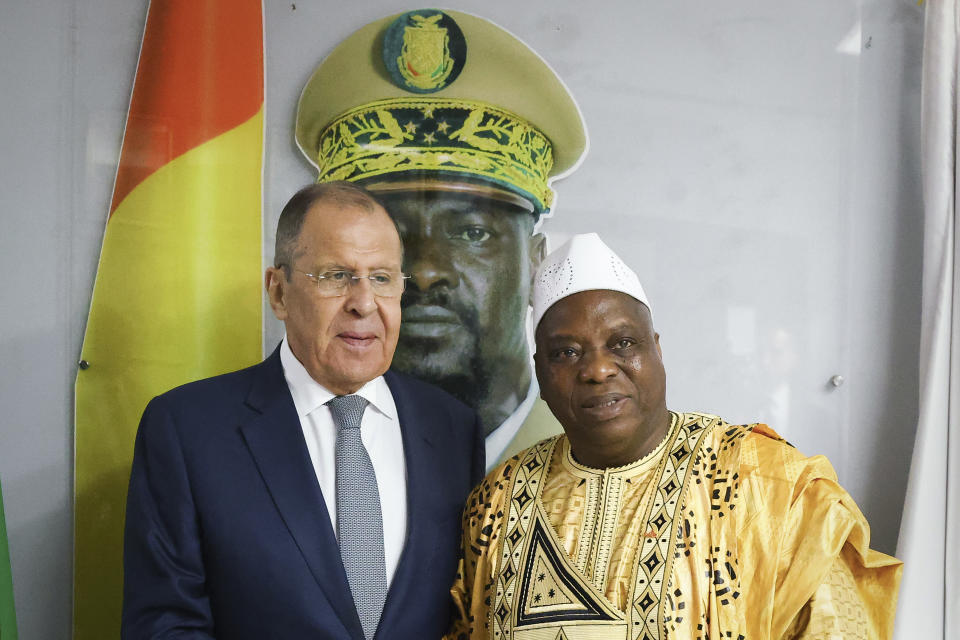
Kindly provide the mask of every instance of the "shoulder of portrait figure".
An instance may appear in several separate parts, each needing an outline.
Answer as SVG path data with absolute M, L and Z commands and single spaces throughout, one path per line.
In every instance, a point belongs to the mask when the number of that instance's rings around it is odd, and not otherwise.
M 448 411 L 461 412 L 471 415 L 474 411 L 461 401 L 436 385 L 432 384 L 398 371 L 391 369 L 383 374 L 392 394 L 408 394 L 419 399 L 424 402 L 431 402 L 438 406 L 445 407 Z

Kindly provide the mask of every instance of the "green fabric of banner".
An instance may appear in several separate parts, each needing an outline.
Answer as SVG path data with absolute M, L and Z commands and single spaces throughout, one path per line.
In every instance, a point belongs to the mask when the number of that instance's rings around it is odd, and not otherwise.
M 17 640 L 17 631 L 14 604 L 14 598 L 10 563 L 2 495 L 2 486 L 0 486 L 0 640 Z

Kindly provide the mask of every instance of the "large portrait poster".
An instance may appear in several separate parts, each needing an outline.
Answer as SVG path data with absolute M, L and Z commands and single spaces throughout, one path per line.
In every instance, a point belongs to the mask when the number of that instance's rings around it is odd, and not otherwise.
M 822 0 L 783 6 L 702 3 L 684 12 L 668 3 L 631 2 L 591 8 L 570 0 L 539 7 L 463 0 L 441 11 L 398 3 L 244 2 L 154 2 L 149 7 L 124 146 L 105 241 L 77 386 L 75 634 L 90 639 L 119 623 L 123 502 L 137 418 L 150 397 L 182 382 L 251 364 L 274 351 L 284 332 L 261 296 L 263 268 L 272 264 L 276 217 L 294 191 L 317 180 L 350 179 L 373 189 L 394 217 L 405 243 L 405 272 L 410 276 L 395 367 L 443 387 L 477 410 L 487 432 L 488 465 L 560 429 L 540 399 L 533 371 L 528 306 L 532 273 L 543 256 L 573 234 L 594 231 L 638 273 L 653 306 L 663 348 L 670 408 L 718 413 L 731 422 L 766 421 L 807 454 L 826 453 L 873 525 L 877 549 L 893 551 L 905 481 L 909 449 L 916 406 L 882 362 L 869 360 L 871 340 L 898 330 L 906 320 L 882 304 L 879 286 L 905 291 L 909 284 L 895 268 L 899 230 L 892 211 L 908 199 L 886 181 L 895 142 L 871 136 L 909 79 L 885 77 L 873 49 L 886 20 L 915 21 L 906 4 L 892 17 Z M 204 69 L 221 83 L 192 78 L 177 86 L 177 69 Z M 125 233 L 127 238 L 110 276 L 108 241 Z M 123 207 L 136 209 L 136 222 L 122 227 Z M 195 136 L 184 146 L 178 113 Z M 150 111 L 172 95 L 174 111 Z M 135 142 L 139 130 L 153 145 Z

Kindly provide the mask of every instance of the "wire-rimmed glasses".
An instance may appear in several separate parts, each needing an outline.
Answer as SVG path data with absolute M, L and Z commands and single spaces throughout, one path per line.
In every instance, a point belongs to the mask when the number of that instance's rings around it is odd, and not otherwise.
M 374 295 L 380 297 L 397 297 L 403 293 L 406 279 L 411 277 L 400 272 L 378 271 L 360 276 L 349 270 L 330 270 L 317 274 L 310 273 L 295 269 L 291 269 L 315 281 L 318 292 L 322 297 L 337 297 L 346 295 L 348 287 L 364 279 L 368 280 Z

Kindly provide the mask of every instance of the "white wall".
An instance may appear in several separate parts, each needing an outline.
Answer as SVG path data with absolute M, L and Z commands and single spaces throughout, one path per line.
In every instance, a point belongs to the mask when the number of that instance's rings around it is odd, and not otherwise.
M 5 229 L 0 235 L 0 264 L 5 275 L 0 293 L 0 402 L 4 415 L 0 428 L 0 479 L 3 485 L 20 636 L 25 640 L 53 640 L 70 637 L 72 588 L 73 384 L 119 149 L 145 11 L 145 3 L 46 1 L 0 3 L 0 84 L 2 88 L 0 136 L 0 209 Z
M 895 545 L 917 410 L 917 350 L 919 338 L 920 202 L 917 149 L 922 8 L 913 0 L 771 3 L 753 1 L 664 3 L 647 0 L 588 4 L 559 0 L 534 8 L 514 2 L 449 1 L 447 5 L 488 17 L 523 38 L 552 64 L 578 98 L 590 129 L 592 149 L 580 170 L 555 186 L 561 195 L 555 217 L 544 226 L 555 244 L 570 234 L 595 229 L 638 270 L 653 302 L 668 369 L 670 403 L 674 408 L 714 411 L 732 420 L 767 420 L 807 453 L 826 452 L 873 525 L 875 546 L 889 552 Z M 73 384 L 145 12 L 145 1 L 45 1 L 0 4 L 0 181 L 4 232 L 0 233 L 0 263 L 4 278 L 0 316 L 0 460 L 21 637 L 27 640 L 69 638 L 72 547 L 72 420 Z M 267 0 L 267 149 L 265 238 L 269 245 L 277 213 L 289 195 L 313 176 L 292 143 L 291 124 L 296 96 L 315 65 L 339 40 L 369 20 L 413 6 L 395 1 L 351 3 Z M 847 378 L 839 389 L 826 385 L 834 373 Z M 279 334 L 276 324 L 269 326 L 267 344 Z

